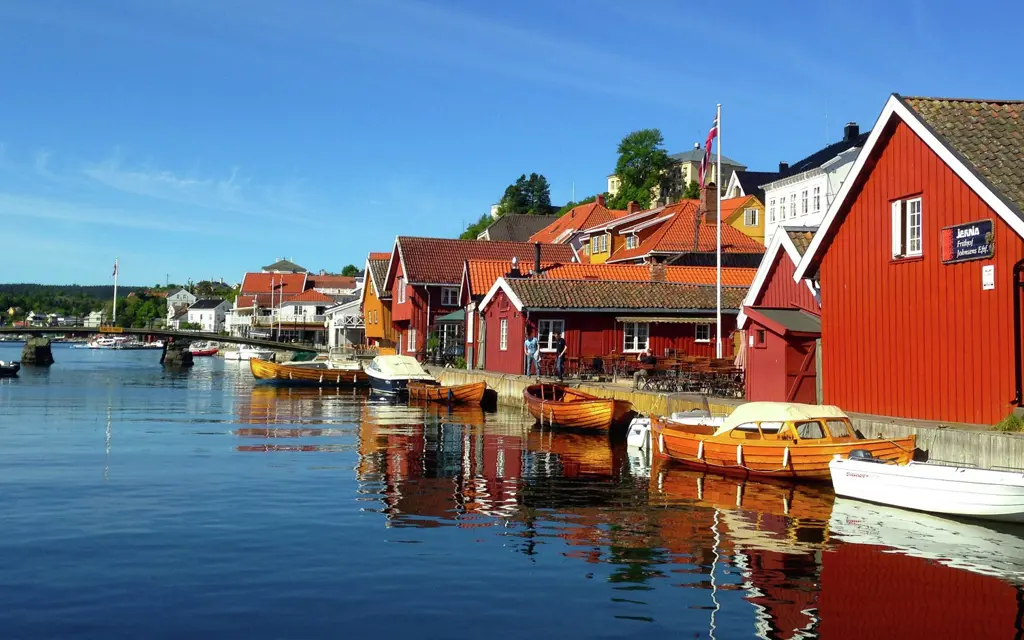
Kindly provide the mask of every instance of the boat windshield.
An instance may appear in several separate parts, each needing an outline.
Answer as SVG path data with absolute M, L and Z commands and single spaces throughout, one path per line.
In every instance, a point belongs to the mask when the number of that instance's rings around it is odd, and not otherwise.
M 821 439 L 825 437 L 821 423 L 817 421 L 808 421 L 806 422 L 799 422 L 795 424 L 797 434 L 800 439 Z
M 763 433 L 778 433 L 782 428 L 784 424 L 783 422 L 761 422 L 760 426 Z
M 852 435 L 849 424 L 845 421 L 841 420 L 828 420 L 827 422 L 828 428 L 833 438 L 841 438 L 848 437 Z

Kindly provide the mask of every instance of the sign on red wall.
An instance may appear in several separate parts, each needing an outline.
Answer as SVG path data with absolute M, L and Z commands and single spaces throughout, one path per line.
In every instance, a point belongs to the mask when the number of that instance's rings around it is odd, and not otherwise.
M 994 228 L 992 219 L 978 221 L 944 228 L 941 233 L 942 262 L 947 264 L 979 259 L 988 259 L 994 257 Z

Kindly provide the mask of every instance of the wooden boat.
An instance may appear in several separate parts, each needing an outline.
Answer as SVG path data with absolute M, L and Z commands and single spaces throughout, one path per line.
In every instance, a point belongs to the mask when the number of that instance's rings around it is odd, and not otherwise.
M 249 359 L 250 368 L 255 378 L 262 381 L 288 385 L 303 385 L 337 387 L 348 386 L 360 386 L 368 384 L 369 379 L 366 373 L 360 369 L 346 367 L 342 368 L 332 367 L 327 363 L 314 363 L 320 366 L 284 365 L 257 358 Z
M 487 387 L 486 382 L 479 382 L 461 385 L 445 386 L 416 381 L 411 381 L 408 386 L 408 391 L 410 399 L 438 402 L 449 402 L 449 397 L 452 403 L 463 404 L 479 404 L 482 400 Z
M 0 361 L 0 378 L 5 377 L 16 377 L 21 367 L 20 362 L 8 362 Z
M 598 397 L 563 385 L 553 384 L 537 384 L 528 386 L 523 393 L 524 401 L 529 412 L 543 425 L 557 426 L 574 428 L 606 430 L 625 421 L 632 413 L 632 406 L 629 401 Z
M 1024 473 L 1017 471 L 1004 471 L 913 462 L 903 465 L 886 464 L 857 450 L 848 458 L 837 457 L 829 463 L 835 494 L 842 496 L 897 507 L 945 515 L 962 516 L 1008 522 L 1024 522 Z
M 826 480 L 830 477 L 829 463 L 835 455 L 847 456 L 853 449 L 864 449 L 879 459 L 906 464 L 911 460 L 915 447 L 915 436 L 896 439 L 863 439 L 858 437 L 847 415 L 834 406 L 768 402 L 752 402 L 740 406 L 719 426 L 704 424 L 684 424 L 664 418 L 652 417 L 651 424 L 652 435 L 651 446 L 653 454 L 671 458 L 694 468 L 744 476 L 784 477 Z
M 427 383 L 432 383 L 436 382 L 431 375 L 427 373 L 416 359 L 409 356 L 397 355 L 382 356 L 378 355 L 370 363 L 367 367 L 367 372 L 371 389 L 376 393 L 387 396 L 396 397 L 407 395 L 409 385 L 414 382 Z

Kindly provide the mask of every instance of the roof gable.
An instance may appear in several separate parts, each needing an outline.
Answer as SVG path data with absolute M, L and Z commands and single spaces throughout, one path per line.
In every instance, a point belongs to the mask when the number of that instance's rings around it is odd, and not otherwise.
M 716 287 L 712 286 L 661 282 L 651 282 L 576 280 L 558 280 L 539 278 L 512 279 L 499 278 L 480 306 L 484 310 L 499 290 L 505 292 L 519 311 L 526 309 L 632 311 L 714 311 L 716 307 Z M 722 287 L 722 311 L 738 311 L 747 287 Z
M 577 206 L 565 213 L 556 220 L 530 237 L 530 242 L 559 243 L 570 237 L 572 233 L 582 231 L 603 224 L 620 217 L 625 216 L 628 212 L 621 210 L 610 210 L 596 201 Z
M 290 273 L 298 273 L 307 272 L 307 269 L 295 263 L 285 259 L 282 259 L 272 264 L 262 267 L 262 271 L 267 272 Z
M 742 303 L 742 307 L 737 319 L 737 327 L 743 329 L 747 321 L 746 308 L 755 306 L 759 302 L 762 292 L 767 284 L 769 276 L 779 259 L 788 258 L 795 265 L 799 264 L 804 251 L 794 242 L 793 237 L 804 239 L 809 234 L 812 238 L 814 234 L 813 228 L 808 227 L 789 229 L 782 227 L 777 227 L 750 287 Z M 811 294 L 815 295 L 813 284 L 805 280 Z
M 717 246 L 717 225 L 703 220 L 698 221 L 699 202 L 691 200 L 687 200 L 667 207 L 665 211 L 673 213 L 672 219 L 665 222 L 636 248 L 630 249 L 623 247 L 612 255 L 608 262 L 612 263 L 640 258 L 653 254 L 701 253 L 714 252 Z M 735 253 L 764 254 L 764 247 L 755 240 L 747 236 L 737 229 L 727 224 L 721 224 L 722 253 Z
M 249 272 L 244 275 L 240 290 L 241 294 L 252 294 L 269 293 L 273 291 L 277 293 L 283 292 L 285 294 L 299 293 L 306 288 L 307 273 L 271 273 Z
M 328 303 L 333 305 L 336 302 L 335 299 L 315 289 L 307 289 L 301 293 L 286 299 L 285 303 L 303 302 L 310 303 Z
M 399 237 L 396 241 L 396 249 L 401 261 L 404 277 L 407 283 L 421 285 L 440 285 L 459 286 L 466 260 L 493 260 L 509 262 L 514 256 L 522 264 L 533 264 L 535 245 L 531 243 L 501 242 L 410 237 Z M 567 245 L 541 244 L 541 257 L 544 262 L 571 262 L 576 258 L 573 249 Z M 387 287 L 391 284 L 396 276 L 396 267 L 393 255 L 388 274 Z
M 882 141 L 892 134 L 891 122 L 902 121 L 961 179 L 1020 236 L 1024 238 L 1024 156 L 1020 153 L 1024 140 L 1024 103 L 1016 101 L 993 101 L 947 100 L 931 98 L 904 98 L 894 93 L 888 99 L 850 173 L 827 211 L 821 226 L 797 267 L 794 277 L 797 281 L 809 277 L 816 269 L 827 245 L 842 223 L 849 206 L 849 198 L 858 191 L 870 171 Z M 979 127 L 978 143 L 972 142 L 972 127 Z M 933 123 L 946 133 L 939 133 L 932 127 Z M 968 107 L 955 105 L 968 102 Z

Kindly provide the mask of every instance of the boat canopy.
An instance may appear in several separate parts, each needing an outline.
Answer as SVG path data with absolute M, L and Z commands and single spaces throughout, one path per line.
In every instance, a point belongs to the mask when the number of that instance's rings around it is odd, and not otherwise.
M 371 367 L 388 377 L 406 379 L 432 379 L 432 377 L 424 370 L 416 359 L 410 356 L 398 355 L 384 355 L 375 357 Z
M 848 419 L 847 415 L 837 407 L 832 405 L 818 405 L 794 403 L 770 402 L 750 402 L 738 406 L 725 420 L 722 426 L 715 431 L 716 436 L 725 434 L 742 425 L 771 422 L 776 423 L 822 419 Z

